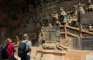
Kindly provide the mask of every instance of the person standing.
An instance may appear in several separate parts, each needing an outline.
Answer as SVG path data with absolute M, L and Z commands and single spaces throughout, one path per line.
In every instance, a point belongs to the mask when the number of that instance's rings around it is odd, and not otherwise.
M 2 59 L 11 60 L 16 60 L 15 56 L 14 58 L 15 49 L 14 48 L 18 46 L 17 44 L 19 40 L 18 36 L 14 36 L 16 37 L 12 40 L 10 38 L 6 39 L 5 44 L 5 46 L 2 46 L 1 55 Z M 16 45 L 15 42 L 13 42 L 13 40 L 16 41 Z
M 15 46 L 10 38 L 8 38 L 7 41 L 8 42 L 7 51 L 9 56 L 8 57 L 9 60 L 17 60 L 14 56 L 15 49 L 14 48 Z
M 21 60 L 30 60 L 31 47 L 32 47 L 32 44 L 31 41 L 29 41 L 29 37 L 28 34 L 25 33 L 23 36 L 23 40 L 21 41 L 21 43 L 25 43 L 26 44 L 26 48 L 25 51 L 26 51 L 26 53 L 25 56 L 22 57 L 21 55 L 20 58 L 21 58 Z M 20 44 L 19 45 L 18 51 L 20 50 L 20 47 L 22 48 L 21 46 L 24 46 L 22 45 L 20 46 Z M 18 52 L 18 53 L 20 53 Z

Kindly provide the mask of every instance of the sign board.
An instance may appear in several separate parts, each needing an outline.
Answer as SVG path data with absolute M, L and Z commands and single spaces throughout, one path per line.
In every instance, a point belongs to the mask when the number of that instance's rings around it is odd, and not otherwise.
M 86 55 L 86 60 L 93 60 L 93 55 Z

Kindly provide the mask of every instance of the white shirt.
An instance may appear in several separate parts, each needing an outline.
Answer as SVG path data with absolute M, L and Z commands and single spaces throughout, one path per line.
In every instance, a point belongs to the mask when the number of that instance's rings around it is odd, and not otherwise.
M 26 43 L 26 50 L 33 48 L 32 47 L 32 42 L 28 40 L 23 40 L 22 43 Z M 29 55 L 30 55 L 30 51 L 26 54 Z

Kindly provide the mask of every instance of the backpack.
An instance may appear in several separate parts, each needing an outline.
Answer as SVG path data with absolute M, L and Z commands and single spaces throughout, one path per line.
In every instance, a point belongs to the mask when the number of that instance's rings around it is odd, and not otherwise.
M 7 45 L 3 48 L 1 50 L 1 55 L 2 59 L 8 59 L 9 53 L 8 55 L 7 48 L 9 44 Z
M 25 43 L 21 42 L 18 47 L 18 56 L 21 57 L 25 57 L 25 56 L 27 53 L 26 49 L 26 45 L 27 41 Z

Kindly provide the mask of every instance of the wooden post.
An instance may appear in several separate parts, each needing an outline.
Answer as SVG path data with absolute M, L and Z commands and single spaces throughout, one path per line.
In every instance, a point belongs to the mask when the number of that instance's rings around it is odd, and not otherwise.
M 64 25 L 64 28 L 65 32 L 64 30 L 65 34 L 65 39 L 67 39 L 67 32 L 66 25 Z
M 65 23 L 64 27 L 65 33 L 65 42 L 64 40 L 65 46 L 69 45 L 67 43 L 67 27 Z

